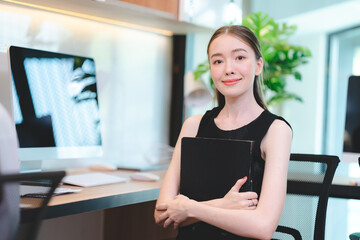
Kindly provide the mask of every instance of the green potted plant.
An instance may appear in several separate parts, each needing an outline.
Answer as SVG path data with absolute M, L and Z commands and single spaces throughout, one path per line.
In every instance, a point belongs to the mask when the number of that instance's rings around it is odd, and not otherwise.
M 311 57 L 311 53 L 308 47 L 291 45 L 288 42 L 289 37 L 293 35 L 297 29 L 297 25 L 288 25 L 285 23 L 276 23 L 274 19 L 263 13 L 259 12 L 257 13 L 252 13 L 244 18 L 242 24 L 252 30 L 258 38 L 260 43 L 264 60 L 264 68 L 263 72 L 264 80 L 264 89 L 265 99 L 268 106 L 275 106 L 287 100 L 293 99 L 298 101 L 302 101 L 301 97 L 294 93 L 288 92 L 286 89 L 286 82 L 289 76 L 293 76 L 295 80 L 301 81 L 302 77 L 300 72 L 297 71 L 297 67 L 303 64 L 307 63 L 309 57 Z M 209 71 L 209 64 L 206 60 L 206 62 L 199 64 L 194 71 L 194 78 L 198 80 L 201 76 Z M 210 75 L 210 85 L 214 90 L 214 85 Z

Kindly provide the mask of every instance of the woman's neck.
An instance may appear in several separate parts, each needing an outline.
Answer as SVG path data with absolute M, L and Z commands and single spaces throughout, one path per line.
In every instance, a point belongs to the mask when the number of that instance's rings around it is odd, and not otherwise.
M 264 109 L 261 107 L 259 105 L 256 101 L 254 97 L 253 98 L 239 99 L 240 98 L 235 99 L 227 98 L 225 101 L 225 105 L 223 109 L 221 111 L 222 115 L 227 118 L 234 119 L 241 117 L 241 118 L 248 115 L 253 115 L 258 116 Z
M 215 122 L 219 127 L 225 130 L 228 129 L 232 129 L 240 127 L 247 124 L 255 119 L 262 113 L 264 109 L 258 105 L 255 99 L 251 99 L 247 101 L 235 101 L 230 99 L 226 99 L 225 105 L 222 109 L 217 117 L 216 116 Z

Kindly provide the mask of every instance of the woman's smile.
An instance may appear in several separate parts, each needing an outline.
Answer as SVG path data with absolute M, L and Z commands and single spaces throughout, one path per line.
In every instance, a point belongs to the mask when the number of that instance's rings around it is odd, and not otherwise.
M 228 79 L 221 81 L 227 86 L 231 86 L 236 84 L 241 81 L 241 77 L 240 79 L 238 78 L 234 79 Z

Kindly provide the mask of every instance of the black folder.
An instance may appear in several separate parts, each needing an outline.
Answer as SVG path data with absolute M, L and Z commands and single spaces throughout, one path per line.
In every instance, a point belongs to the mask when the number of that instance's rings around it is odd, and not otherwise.
M 224 139 L 202 138 L 197 137 L 193 138 L 189 137 L 183 137 L 181 144 L 181 161 L 180 184 L 180 193 L 192 199 L 199 201 L 204 201 L 223 197 L 231 188 L 235 184 L 237 180 L 246 176 L 249 178 L 239 191 L 251 191 L 252 185 L 251 167 L 252 161 L 252 156 L 254 141 Z

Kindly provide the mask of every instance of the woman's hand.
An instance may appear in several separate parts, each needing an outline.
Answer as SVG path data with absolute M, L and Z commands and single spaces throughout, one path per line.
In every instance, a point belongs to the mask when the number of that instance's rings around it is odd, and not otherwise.
M 230 209 L 247 209 L 251 210 L 256 209 L 258 202 L 258 196 L 256 192 L 239 192 L 239 191 L 243 184 L 247 181 L 247 177 L 238 180 L 235 184 L 230 190 L 223 198 L 219 200 L 218 205 L 219 203 L 218 207 Z
M 183 195 L 177 195 L 174 200 L 171 200 L 163 204 L 158 204 L 160 205 L 156 206 L 156 210 L 160 211 L 164 211 L 163 212 L 156 220 L 157 225 L 158 224 L 162 224 L 165 229 L 173 223 L 174 229 L 177 229 L 179 225 L 189 217 L 189 212 L 188 214 L 189 207 L 189 203 L 190 205 L 192 200 L 191 200 L 187 197 Z

